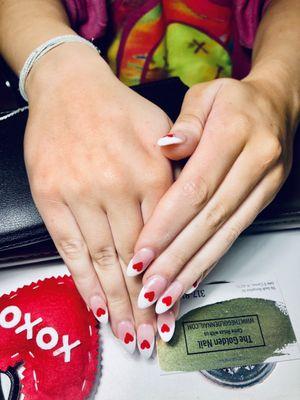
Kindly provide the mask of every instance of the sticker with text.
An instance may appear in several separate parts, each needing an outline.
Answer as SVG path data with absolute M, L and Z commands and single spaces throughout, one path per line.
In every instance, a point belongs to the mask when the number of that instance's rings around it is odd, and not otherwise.
M 273 280 L 267 280 L 262 282 L 246 283 L 212 283 L 200 286 L 195 294 L 185 295 L 182 301 L 180 314 L 177 320 L 174 335 L 168 343 L 158 340 L 158 355 L 160 368 L 164 371 L 188 371 L 207 370 L 270 362 L 274 362 L 300 358 L 299 349 L 287 309 L 277 283 Z

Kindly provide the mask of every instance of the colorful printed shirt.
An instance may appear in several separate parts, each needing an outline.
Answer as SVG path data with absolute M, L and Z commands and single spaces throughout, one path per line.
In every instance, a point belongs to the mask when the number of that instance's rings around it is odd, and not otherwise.
M 239 79 L 245 76 L 249 72 L 251 64 L 251 50 L 259 22 L 270 0 L 111 0 L 106 8 L 106 1 L 100 0 L 64 0 L 73 27 L 85 38 L 95 40 L 103 39 L 109 42 L 106 56 L 109 63 L 116 74 L 125 84 L 130 85 L 161 79 L 172 76 L 179 76 L 184 83 L 190 86 L 196 83 L 211 80 L 216 78 L 233 76 Z

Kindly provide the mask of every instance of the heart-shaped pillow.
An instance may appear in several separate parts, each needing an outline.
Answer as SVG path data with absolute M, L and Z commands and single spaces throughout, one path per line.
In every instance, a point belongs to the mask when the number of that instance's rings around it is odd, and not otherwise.
M 26 399 L 35 400 L 71 400 L 82 400 L 88 397 L 94 385 L 98 366 L 98 324 L 92 313 L 87 307 L 79 294 L 71 277 L 64 276 L 56 278 L 49 278 L 18 289 L 14 292 L 0 296 L 0 370 L 5 371 L 22 363 L 25 368 L 22 381 L 22 393 Z

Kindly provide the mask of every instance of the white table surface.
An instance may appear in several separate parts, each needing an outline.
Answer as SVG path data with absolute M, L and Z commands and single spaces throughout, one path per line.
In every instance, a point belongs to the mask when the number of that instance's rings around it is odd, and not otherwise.
M 290 400 L 300 400 L 300 360 L 279 362 L 272 373 L 260 384 L 244 389 L 232 389 L 223 387 L 209 381 L 198 372 L 162 375 L 157 365 L 156 358 L 146 361 L 142 359 L 136 353 L 133 357 L 127 353 L 114 338 L 108 326 L 101 329 L 103 349 L 102 362 L 102 374 L 96 400 L 178 400 L 186 399 L 199 400 Z M 240 238 L 219 264 L 211 275 L 212 279 L 229 280 L 254 280 L 260 276 L 269 276 L 277 278 L 283 294 L 299 344 L 300 341 L 300 230 L 294 231 L 250 236 Z M 64 274 L 67 270 L 62 263 L 58 261 L 37 266 L 27 266 L 0 270 L 0 294 L 9 292 L 17 287 L 48 276 L 53 276 Z

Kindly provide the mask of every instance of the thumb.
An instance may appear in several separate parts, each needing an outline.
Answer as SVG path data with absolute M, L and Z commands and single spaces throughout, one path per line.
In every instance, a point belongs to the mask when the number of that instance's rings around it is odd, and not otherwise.
M 211 108 L 212 101 L 211 90 L 207 90 L 209 87 L 209 83 L 194 85 L 186 94 L 182 106 L 180 114 L 168 134 L 162 137 L 157 141 L 157 145 L 160 146 L 163 153 L 167 158 L 174 160 L 179 160 L 191 156 L 197 147 L 204 129 L 205 123 Z

